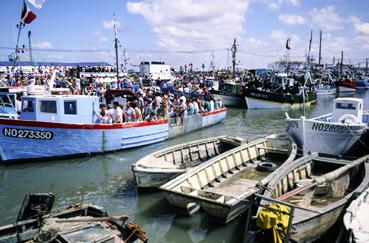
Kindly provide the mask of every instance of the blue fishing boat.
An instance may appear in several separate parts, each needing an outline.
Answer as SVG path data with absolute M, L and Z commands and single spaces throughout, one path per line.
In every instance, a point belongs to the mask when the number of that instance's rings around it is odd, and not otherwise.
M 21 110 L 19 119 L 0 118 L 0 138 L 2 142 L 0 146 L 0 153 L 2 162 L 33 159 L 47 159 L 78 155 L 88 155 L 113 151 L 146 145 L 163 141 L 169 138 L 218 123 L 225 118 L 227 110 L 225 108 L 206 113 L 202 113 L 192 116 L 185 117 L 181 124 L 174 124 L 166 119 L 108 124 L 96 123 L 97 117 L 96 113 L 99 109 L 99 98 L 95 96 L 75 95 L 36 95 L 32 94 L 23 97 Z

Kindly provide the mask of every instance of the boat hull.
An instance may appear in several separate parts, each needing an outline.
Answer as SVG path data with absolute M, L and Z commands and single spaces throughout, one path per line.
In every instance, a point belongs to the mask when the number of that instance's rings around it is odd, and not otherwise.
M 300 118 L 302 119 L 295 119 L 287 118 L 286 121 L 289 132 L 299 148 L 303 150 L 304 154 L 308 154 L 310 152 L 315 152 L 323 154 L 338 155 L 343 155 L 347 153 L 359 139 L 365 130 L 366 126 L 365 124 L 356 125 L 339 123 L 333 123 L 310 119 Z
M 192 116 L 188 116 L 183 119 L 183 123 L 179 125 L 176 124 L 174 119 L 169 122 L 170 123 L 169 128 L 169 138 L 175 137 L 190 132 L 203 128 L 213 125 L 217 123 L 218 123 L 226 118 L 227 109 L 223 108 L 223 109 L 213 111 L 208 113 L 204 113 L 197 115 Z
M 223 93 L 215 93 L 214 96 L 219 99 L 222 100 L 224 106 L 229 107 L 227 106 L 238 107 L 246 107 L 246 105 L 245 103 L 242 95 L 229 94 Z
M 161 186 L 163 184 L 173 178 L 185 172 L 185 170 L 178 169 L 168 170 L 160 170 L 154 169 L 150 170 L 144 169 L 146 170 L 142 170 L 134 165 L 133 164 L 132 168 L 137 187 L 140 188 L 153 188 Z
M 119 124 L 70 124 L 50 122 L 39 122 L 23 120 L 0 120 L 0 138 L 2 142 L 0 145 L 0 153 L 2 161 L 6 162 L 11 161 L 25 160 L 48 159 L 70 156 L 88 155 L 92 154 L 109 152 L 152 144 L 202 128 L 218 123 L 226 117 L 227 109 L 221 109 L 187 118 L 185 118 L 185 124 L 178 126 L 168 126 L 168 120 L 160 120 L 149 122 L 143 122 Z M 193 124 L 194 119 L 198 122 Z
M 318 96 L 329 95 L 335 95 L 336 93 L 336 88 L 331 88 L 327 89 L 317 89 L 317 94 Z
M 364 81 L 364 80 L 362 81 L 356 81 L 356 89 L 359 90 L 364 90 L 369 89 L 369 83 L 368 81 Z
M 316 93 L 309 93 L 306 97 L 305 104 L 303 101 L 302 95 L 280 94 L 281 93 L 263 91 L 261 90 L 251 90 L 246 92 L 245 97 L 246 104 L 248 109 L 274 109 L 295 108 L 299 108 L 304 105 L 308 106 L 316 102 Z
M 338 86 L 337 89 L 337 93 L 351 92 L 355 92 L 356 89 L 352 87 L 350 87 Z
M 54 158 L 73 155 L 79 155 L 108 152 L 112 151 L 141 146 L 158 142 L 168 139 L 168 124 L 166 120 L 162 120 L 153 122 L 147 122 L 132 124 L 116 124 L 102 125 L 98 124 L 88 125 L 72 125 L 57 123 L 14 120 L 0 120 L 0 135 L 2 142 L 0 146 L 0 152 L 2 161 L 22 160 L 27 159 Z

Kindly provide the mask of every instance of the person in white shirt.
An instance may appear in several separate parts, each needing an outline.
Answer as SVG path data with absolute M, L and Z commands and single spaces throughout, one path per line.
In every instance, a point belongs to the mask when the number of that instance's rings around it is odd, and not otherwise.
M 118 102 L 116 100 L 113 104 L 114 109 L 113 116 L 113 123 L 122 123 L 123 121 L 123 113 L 121 107 L 120 107 Z

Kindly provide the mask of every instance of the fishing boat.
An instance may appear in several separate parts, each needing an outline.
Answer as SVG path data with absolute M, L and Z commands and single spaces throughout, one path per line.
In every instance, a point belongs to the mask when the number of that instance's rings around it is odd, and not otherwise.
M 369 184 L 369 155 L 351 161 L 320 157 L 306 156 L 296 160 L 287 167 L 281 168 L 271 179 L 267 185 L 268 189 L 263 194 L 263 198 L 260 202 L 257 223 L 258 226 L 264 229 L 268 228 L 274 230 L 277 226 L 280 223 L 289 228 L 288 239 L 297 242 L 311 242 L 319 238 L 325 233 L 334 225 L 354 194 L 363 192 Z M 278 208 L 282 208 L 283 203 L 287 203 L 288 207 L 282 210 L 288 214 L 287 218 L 284 223 L 277 220 L 273 222 L 269 212 L 274 209 Z
M 269 89 L 265 89 L 264 87 L 250 88 L 245 89 L 244 94 L 245 101 L 248 109 L 275 109 L 294 108 L 298 108 L 304 106 L 302 105 L 309 106 L 316 102 L 317 95 L 315 91 L 306 89 L 302 86 L 298 87 L 294 87 L 295 80 L 291 78 L 288 78 L 286 73 L 279 73 L 274 77 L 272 77 L 271 82 L 275 85 L 279 87 L 275 90 Z
M 0 119 L 0 137 L 2 142 L 0 146 L 0 154 L 3 162 L 60 158 L 61 157 L 101 153 L 136 147 L 159 142 L 175 136 L 218 123 L 225 118 L 227 110 L 225 108 L 206 113 L 203 113 L 186 118 L 182 124 L 168 125 L 168 119 L 110 124 L 96 123 L 97 118 L 96 113 L 99 109 L 99 98 L 95 96 L 75 95 L 54 95 L 41 93 L 29 94 L 22 98 L 22 108 L 19 119 Z M 119 100 L 124 104 L 130 98 L 123 98 Z
M 169 180 L 214 157 L 241 145 L 247 143 L 247 140 L 237 137 L 226 135 L 225 136 L 221 136 L 188 142 L 163 149 L 150 154 L 144 157 L 132 165 L 132 169 L 137 187 L 142 188 L 158 187 Z
M 335 95 L 336 93 L 336 87 L 329 85 L 321 85 L 323 86 L 319 86 L 316 88 L 316 92 L 317 96 L 330 95 Z
M 271 135 L 237 147 L 213 158 L 193 169 L 171 180 L 160 187 L 164 192 L 169 203 L 191 215 L 201 207 L 212 219 L 221 223 L 227 223 L 245 211 L 248 207 L 247 199 L 251 197 L 254 193 L 261 192 L 275 170 L 284 163 L 288 164 L 295 159 L 297 147 L 287 136 L 277 135 Z
M 348 208 L 347 208 L 343 217 L 343 223 L 346 231 L 346 235 L 345 235 L 347 242 L 354 243 L 352 242 L 359 243 L 369 242 L 369 233 L 367 229 L 369 228 L 367 217 L 369 213 L 369 188 L 363 192 L 354 200 L 350 204 Z
M 348 78 L 344 78 L 346 79 L 342 79 L 336 82 L 336 85 L 337 93 L 354 92 L 355 92 L 357 86 L 355 81 Z
M 61 209 L 51 213 L 51 211 L 55 196 L 51 193 L 33 194 L 26 195 L 17 219 L 15 223 L 10 224 L 0 227 L 0 242 L 8 243 L 23 242 L 62 242 L 66 243 L 79 242 L 119 242 L 123 243 L 130 242 L 147 242 L 148 238 L 142 228 L 132 222 L 128 221 L 128 216 L 124 215 L 120 216 L 109 216 L 105 210 L 99 207 L 91 205 L 76 205 L 65 209 Z
M 221 100 L 226 107 L 230 106 L 239 107 L 246 107 L 242 92 L 242 84 L 233 79 L 229 79 L 224 82 L 219 84 L 219 89 L 217 90 L 212 90 L 211 93 L 217 98 Z
M 369 112 L 363 110 L 363 100 L 356 98 L 338 98 L 333 101 L 333 109 L 332 113 L 309 119 L 302 116 L 300 119 L 290 118 L 286 112 L 286 122 L 290 134 L 299 147 L 306 154 L 310 152 L 316 152 L 324 154 L 337 155 L 345 155 L 360 138 L 368 127 L 367 121 L 369 120 Z
M 360 74 L 355 76 L 356 88 L 358 90 L 364 90 L 369 89 L 369 78 L 366 76 L 362 74 Z

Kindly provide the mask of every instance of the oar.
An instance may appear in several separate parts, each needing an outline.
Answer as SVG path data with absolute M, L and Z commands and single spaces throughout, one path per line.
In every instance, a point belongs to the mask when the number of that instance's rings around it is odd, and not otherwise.
M 81 217 L 77 218 L 61 219 L 56 219 L 55 221 L 56 223 L 73 222 L 85 222 L 110 221 L 125 221 L 129 218 L 127 215 L 123 215 L 121 216 L 115 216 L 97 217 Z
M 319 177 L 315 179 L 313 183 L 307 184 L 306 185 L 295 189 L 284 194 L 277 198 L 277 200 L 285 200 L 289 198 L 302 192 L 315 187 L 328 181 L 331 181 L 336 178 L 340 176 L 349 170 L 361 164 L 361 163 L 365 162 L 369 160 L 369 155 L 365 155 L 367 156 L 362 157 L 351 162 L 350 163 L 335 170 Z

